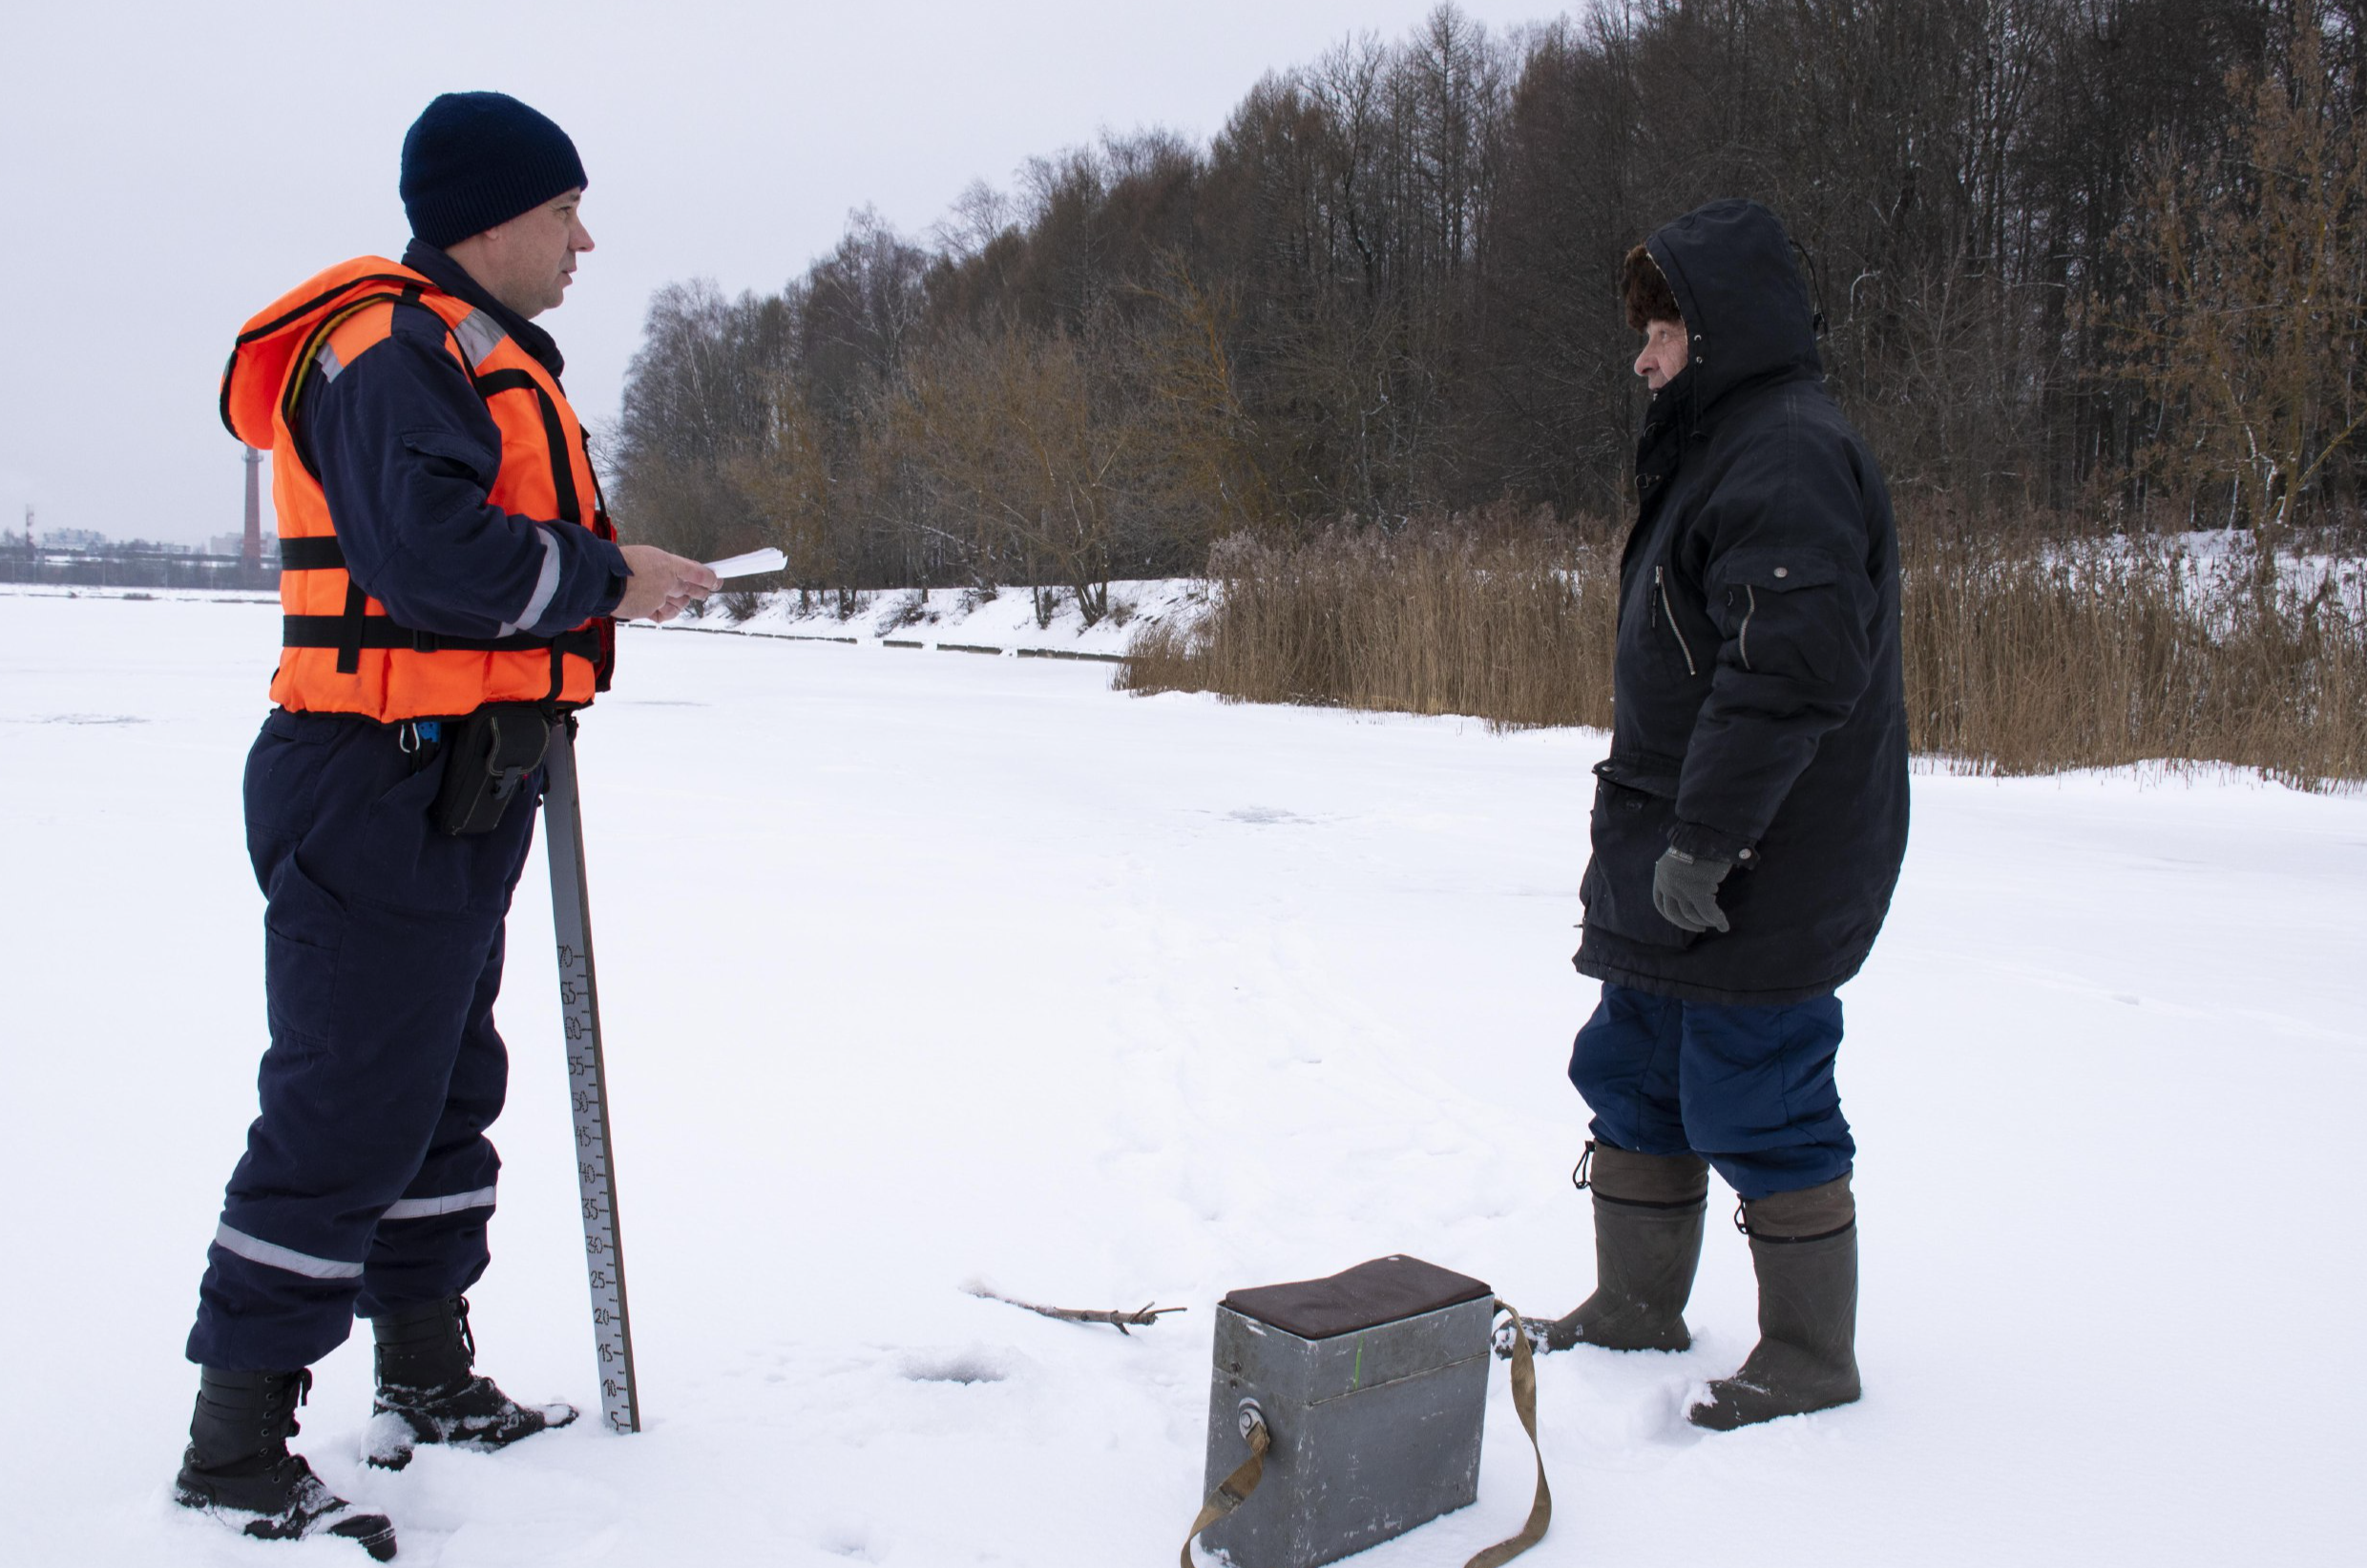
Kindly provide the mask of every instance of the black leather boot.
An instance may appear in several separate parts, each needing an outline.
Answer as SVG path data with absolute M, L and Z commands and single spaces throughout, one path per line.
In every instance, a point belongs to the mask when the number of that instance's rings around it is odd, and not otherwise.
M 1591 1140 L 1581 1163 L 1581 1182 L 1592 1188 L 1597 1278 L 1594 1293 L 1560 1320 L 1524 1319 L 1522 1326 L 1538 1351 L 1561 1351 L 1582 1344 L 1622 1350 L 1685 1350 L 1692 1343 L 1683 1317 L 1700 1258 L 1708 1168 L 1699 1155 L 1651 1156 Z
M 541 1431 L 569 1425 L 578 1413 L 570 1404 L 526 1407 L 510 1398 L 491 1379 L 473 1374 L 474 1341 L 469 1327 L 467 1298 L 456 1296 L 373 1317 L 377 1386 L 367 1460 L 388 1470 L 407 1466 L 417 1444 L 442 1444 L 486 1452 L 500 1449 Z
M 393 1527 L 385 1516 L 355 1514 L 314 1474 L 304 1458 L 289 1453 L 285 1441 L 300 1430 L 293 1414 L 312 1384 L 308 1369 L 286 1372 L 230 1371 L 204 1367 L 191 1429 L 191 1441 L 178 1478 L 177 1499 L 182 1506 L 208 1511 L 258 1539 L 283 1540 L 323 1534 L 352 1538 L 378 1561 L 391 1560 L 398 1551 Z
M 1718 1432 L 1846 1404 L 1860 1398 L 1861 1385 L 1854 1351 L 1857 1283 L 1856 1233 L 1849 1176 L 1817 1187 L 1747 1202 L 1743 1206 L 1759 1289 L 1760 1340 L 1736 1373 L 1709 1384 L 1709 1397 L 1687 1411 L 1692 1424 Z

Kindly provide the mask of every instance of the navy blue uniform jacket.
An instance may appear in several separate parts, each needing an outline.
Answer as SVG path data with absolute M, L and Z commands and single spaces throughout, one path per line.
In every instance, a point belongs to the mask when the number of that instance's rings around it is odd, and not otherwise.
M 618 549 L 583 527 L 508 512 L 487 499 L 499 469 L 500 432 L 450 347 L 445 323 L 425 306 L 396 304 L 391 336 L 333 377 L 308 377 L 298 408 L 296 434 L 301 452 L 321 480 L 350 576 L 402 626 L 452 636 L 555 635 L 615 609 L 630 575 Z M 551 336 L 496 301 L 444 252 L 413 240 L 402 262 L 492 317 L 557 379 L 564 361 Z

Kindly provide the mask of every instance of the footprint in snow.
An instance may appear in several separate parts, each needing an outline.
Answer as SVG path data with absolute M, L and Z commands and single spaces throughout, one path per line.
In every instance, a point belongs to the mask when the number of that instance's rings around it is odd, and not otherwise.
M 910 1381 L 969 1385 L 1005 1381 L 1011 1373 L 1007 1362 L 994 1352 L 980 1348 L 957 1352 L 922 1353 L 905 1357 L 901 1368 L 902 1375 Z
M 1636 1441 L 1679 1448 L 1690 1447 L 1706 1438 L 1707 1433 L 1686 1418 L 1690 1407 L 1709 1396 L 1707 1380 L 1695 1378 L 1662 1386 L 1630 1411 L 1629 1435 Z

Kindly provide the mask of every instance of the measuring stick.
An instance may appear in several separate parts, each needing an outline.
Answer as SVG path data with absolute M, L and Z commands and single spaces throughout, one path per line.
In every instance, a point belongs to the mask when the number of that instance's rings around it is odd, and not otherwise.
M 574 721 L 570 718 L 555 730 L 547 756 L 546 828 L 561 1007 L 569 1070 L 588 1273 L 604 1419 L 613 1432 L 632 1433 L 640 1430 L 618 1223 L 589 914 L 577 779 L 573 746 Z

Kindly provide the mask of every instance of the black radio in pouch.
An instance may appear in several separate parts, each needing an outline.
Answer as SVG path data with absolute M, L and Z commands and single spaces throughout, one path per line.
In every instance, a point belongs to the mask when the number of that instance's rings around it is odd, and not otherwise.
M 434 824 L 446 834 L 455 836 L 481 834 L 494 829 L 530 774 L 543 763 L 554 720 L 541 707 L 527 702 L 484 705 L 463 719 L 445 723 L 446 770 L 434 807 Z

